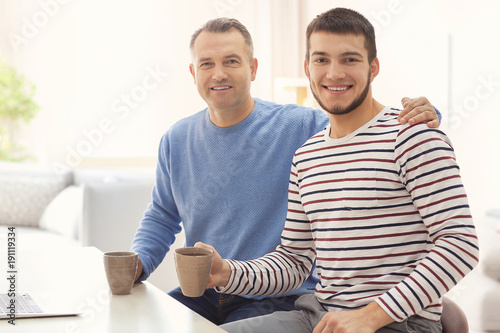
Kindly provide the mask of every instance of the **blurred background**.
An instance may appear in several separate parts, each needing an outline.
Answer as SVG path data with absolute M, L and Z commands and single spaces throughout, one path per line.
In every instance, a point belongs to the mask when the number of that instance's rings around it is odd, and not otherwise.
M 189 72 L 191 34 L 210 19 L 222 16 L 237 18 L 247 27 L 254 39 L 255 54 L 259 62 L 257 77 L 252 86 L 252 96 L 267 100 L 315 106 L 303 70 L 306 25 L 318 14 L 337 6 L 352 8 L 364 14 L 375 26 L 381 71 L 373 84 L 375 98 L 384 105 L 400 107 L 400 98 L 424 96 L 444 115 L 441 127 L 453 141 L 481 243 L 481 256 L 493 255 L 491 262 L 498 262 L 498 252 L 488 252 L 488 248 L 498 247 L 498 223 L 500 215 L 500 159 L 498 155 L 500 106 L 500 0 L 418 0 L 123 0 L 0 0 L 0 224 L 36 227 L 23 229 L 23 249 L 39 244 L 63 251 L 62 241 L 77 240 L 79 244 L 96 246 L 103 251 L 128 247 L 150 197 L 159 140 L 165 131 L 176 122 L 205 108 Z M 485 269 L 476 269 L 447 295 L 459 303 L 466 312 L 474 333 L 500 327 L 497 310 L 500 298 L 499 282 L 481 274 Z M 177 285 L 170 252 L 149 280 L 166 292 Z M 55 180 L 50 176 L 71 174 L 75 181 Z M 179 234 L 173 248 L 183 245 L 183 237 Z M 42 176 L 30 170 L 50 170 Z M 64 236 L 56 239 L 52 231 Z
M 484 210 L 498 205 L 500 176 L 498 150 L 500 135 L 498 129 L 500 94 L 500 66 L 498 61 L 500 33 L 500 1 L 488 0 L 465 1 L 397 0 L 344 1 L 322 0 L 187 0 L 180 1 L 133 0 L 0 0 L 0 58 L 36 87 L 33 100 L 40 107 L 33 120 L 9 124 L 11 140 L 24 147 L 31 162 L 49 165 L 55 169 L 95 167 L 154 168 L 159 138 L 175 122 L 204 108 L 188 69 L 190 61 L 189 44 L 191 34 L 209 19 L 221 16 L 236 17 L 248 28 L 254 39 L 256 56 L 260 62 L 257 77 L 252 87 L 252 96 L 274 101 L 313 105 L 303 71 L 305 47 L 305 28 L 314 16 L 337 5 L 352 8 L 366 16 L 375 25 L 381 71 L 374 83 L 374 97 L 383 104 L 399 107 L 402 96 L 426 96 L 443 114 L 442 129 L 452 138 L 474 213 L 481 214 Z

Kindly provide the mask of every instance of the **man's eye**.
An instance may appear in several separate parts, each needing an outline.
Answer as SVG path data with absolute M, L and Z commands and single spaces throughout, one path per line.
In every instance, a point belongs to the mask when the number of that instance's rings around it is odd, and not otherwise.
M 316 60 L 315 58 L 315 63 L 325 63 L 327 60 L 324 58 L 317 58 Z
M 240 63 L 235 59 L 230 59 L 229 61 L 228 59 L 228 64 L 234 65 Z
M 346 57 L 345 62 L 350 63 L 358 62 L 359 60 L 355 58 L 347 58 Z

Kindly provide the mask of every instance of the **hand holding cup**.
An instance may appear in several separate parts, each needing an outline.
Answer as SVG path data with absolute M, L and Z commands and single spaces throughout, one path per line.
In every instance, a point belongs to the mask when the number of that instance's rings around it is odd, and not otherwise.
M 181 289 L 183 294 L 188 297 L 198 297 L 202 296 L 207 287 L 210 276 L 214 254 L 212 250 L 200 247 L 184 247 L 176 249 L 174 255 L 177 274 Z

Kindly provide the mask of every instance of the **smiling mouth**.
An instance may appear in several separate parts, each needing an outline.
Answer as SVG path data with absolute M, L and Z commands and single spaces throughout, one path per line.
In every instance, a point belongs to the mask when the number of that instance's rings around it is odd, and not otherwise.
M 215 87 L 212 87 L 211 90 L 221 91 L 223 90 L 227 90 L 231 88 L 231 86 L 219 86 Z
M 324 86 L 327 90 L 332 91 L 339 91 L 337 92 L 345 91 L 352 86 L 336 87 L 334 87 Z

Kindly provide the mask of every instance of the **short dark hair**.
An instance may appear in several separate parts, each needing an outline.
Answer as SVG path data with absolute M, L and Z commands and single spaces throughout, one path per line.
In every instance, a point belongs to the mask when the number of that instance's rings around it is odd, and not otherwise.
M 191 38 L 190 45 L 191 52 L 193 52 L 194 44 L 197 38 L 201 32 L 205 31 L 215 33 L 223 33 L 228 32 L 232 29 L 236 29 L 243 36 L 245 43 L 248 48 L 249 58 L 252 59 L 254 50 L 252 38 L 246 27 L 241 23 L 237 20 L 232 18 L 221 17 L 219 18 L 213 19 L 205 23 L 202 27 L 195 31 Z
M 306 60 L 309 60 L 310 52 L 310 38 L 312 33 L 320 31 L 345 34 L 363 35 L 365 38 L 365 47 L 368 52 L 368 59 L 370 63 L 376 58 L 377 54 L 374 29 L 373 25 L 361 14 L 353 10 L 345 8 L 333 8 L 317 16 L 309 24 L 306 31 Z

